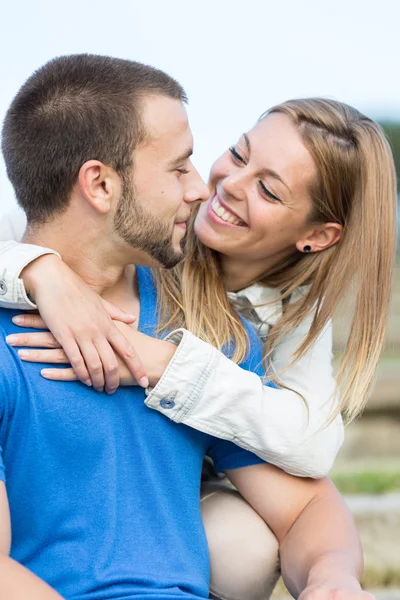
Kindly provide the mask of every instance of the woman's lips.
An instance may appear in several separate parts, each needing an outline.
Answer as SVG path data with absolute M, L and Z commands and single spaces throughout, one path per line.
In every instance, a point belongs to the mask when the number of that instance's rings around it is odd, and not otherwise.
M 229 209 L 229 207 L 221 201 L 217 193 L 209 200 L 207 207 L 207 215 L 210 219 L 210 220 L 219 225 L 234 227 L 245 227 L 246 223 L 235 213 Z

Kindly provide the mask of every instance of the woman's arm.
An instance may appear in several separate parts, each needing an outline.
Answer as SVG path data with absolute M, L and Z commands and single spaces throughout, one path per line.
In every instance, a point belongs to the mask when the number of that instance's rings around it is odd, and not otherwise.
M 340 415 L 331 423 L 327 424 L 334 399 L 335 385 L 331 369 L 332 331 L 330 323 L 311 351 L 281 377 L 283 382 L 303 394 L 308 405 L 294 391 L 265 386 L 258 376 L 242 369 L 214 348 L 186 332 L 166 371 L 146 400 L 146 404 L 174 420 L 221 438 L 230 440 L 293 475 L 316 478 L 325 477 L 331 468 L 344 437 L 343 424 Z M 302 332 L 296 331 L 276 351 L 277 363 L 287 365 L 302 336 Z M 173 408 L 166 408 L 163 398 L 173 398 L 174 404 Z
M 26 266 L 32 263 L 37 259 L 45 255 L 52 255 L 60 259 L 59 254 L 53 250 L 36 246 L 25 244 L 21 244 L 14 241 L 0 241 L 0 307 L 5 308 L 29 310 L 33 310 L 38 308 L 29 295 L 29 289 L 28 282 L 22 279 L 21 274 Z
M 147 387 L 148 379 L 140 359 L 132 346 L 115 326 L 113 320 L 119 320 L 125 323 L 132 323 L 136 319 L 100 297 L 63 263 L 58 253 L 44 247 L 2 240 L 0 244 L 0 308 L 32 310 L 40 304 L 41 313 L 57 341 L 65 350 L 80 380 L 87 385 L 93 385 L 96 390 L 100 391 L 104 389 L 111 394 L 116 390 L 120 382 L 118 364 L 115 353 L 122 357 L 130 372 L 143 387 Z M 18 231 L 18 224 L 11 218 L 4 218 L 0 223 L 0 235 L 5 236 Z M 69 323 L 59 317 L 62 313 L 70 315 Z M 49 302 L 51 307 L 58 305 L 58 311 L 46 310 Z M 70 290 L 70 294 L 65 293 L 66 288 Z
M 263 464 L 230 471 L 226 473 L 240 493 L 260 515 L 274 532 L 280 544 L 281 569 L 286 586 L 295 598 L 321 600 L 329 600 L 336 597 L 345 600 L 369 599 L 370 595 L 362 591 L 359 581 L 361 576 L 363 563 L 361 547 L 353 518 L 337 490 L 327 478 L 317 481 L 294 478 L 271 466 Z
M 26 286 L 20 276 L 25 266 L 31 263 L 41 256 L 48 254 L 59 256 L 57 252 L 47 248 L 25 244 L 17 244 L 22 238 L 26 224 L 26 219 L 25 214 L 21 211 L 14 211 L 7 214 L 0 219 L 0 307 L 7 308 L 30 310 L 35 309 L 36 306 L 28 295 Z
M 211 346 L 185 331 L 176 333 L 175 341 L 180 343 L 169 364 L 161 361 L 154 365 L 154 356 L 160 355 L 160 340 L 148 341 L 153 359 L 151 365 L 144 363 L 144 372 L 151 371 L 151 382 L 157 384 L 146 400 L 146 404 L 169 418 L 224 439 L 231 440 L 294 475 L 317 478 L 326 475 L 330 469 L 343 440 L 343 427 L 340 416 L 332 423 L 326 426 L 331 406 L 330 399 L 335 390 L 331 370 L 331 330 L 329 326 L 311 351 L 282 377 L 283 381 L 301 392 L 308 402 L 309 409 L 294 391 L 266 387 L 258 376 L 240 368 Z M 38 275 L 44 260 L 59 261 L 65 270 L 69 269 L 55 257 L 41 257 L 23 272 L 38 287 L 50 286 L 49 292 L 42 294 L 40 307 L 48 326 L 65 350 L 80 379 L 89 379 L 88 369 L 96 377 L 94 366 L 98 368 L 99 354 L 94 364 L 89 357 L 83 360 L 80 345 L 76 343 L 76 337 L 85 338 L 89 344 L 82 344 L 83 350 L 88 347 L 93 339 L 107 337 L 114 329 L 106 319 L 88 287 L 74 275 L 69 289 L 75 289 L 75 294 L 66 294 L 67 280 L 54 267 L 51 278 Z M 284 342 L 276 352 L 275 362 L 279 365 L 286 360 L 296 348 L 302 335 L 298 330 Z M 122 338 L 130 340 L 131 353 L 135 334 L 130 327 L 126 327 Z M 3 256 L 3 263 L 10 260 L 15 248 L 11 248 Z M 113 368 L 108 375 L 113 377 L 111 391 L 115 388 L 116 372 Z M 109 360 L 102 365 L 107 369 L 115 364 Z M 170 345 L 167 350 L 163 350 L 163 356 L 171 355 Z M 165 398 L 172 399 L 171 403 L 162 402 Z M 54 291 L 58 287 L 59 293 L 55 299 Z M 123 360 L 129 360 L 128 349 Z M 110 345 L 118 352 L 117 343 Z M 101 381 L 96 384 L 96 389 L 101 389 Z M 141 342 L 140 353 L 145 352 Z M 91 318 L 82 318 L 89 313 Z
M 145 401 L 148 406 L 161 412 L 169 418 L 218 437 L 230 440 L 293 475 L 317 478 L 322 477 L 329 471 L 343 439 L 343 426 L 340 417 L 324 428 L 329 412 L 329 403 L 324 407 L 311 405 L 308 412 L 302 400 L 292 391 L 265 386 L 258 376 L 239 367 L 210 345 L 200 340 L 185 330 L 178 330 L 165 341 L 148 337 L 119 322 L 118 327 L 136 348 L 140 348 L 140 356 L 154 388 L 147 397 Z M 33 333 L 18 335 L 13 342 L 14 346 L 26 345 L 41 348 L 55 348 L 55 339 L 48 333 Z M 26 350 L 23 359 L 41 363 L 45 362 L 68 363 L 68 359 L 62 350 Z M 41 372 L 48 378 L 58 380 L 75 380 L 76 376 L 71 369 L 46 369 Z M 25 326 L 40 328 L 44 325 L 37 316 L 25 316 Z M 121 365 L 121 378 L 124 384 L 133 384 L 129 371 Z M 318 344 L 324 344 L 325 340 L 323 336 L 313 349 L 318 353 Z M 330 394 L 329 388 L 320 393 Z M 179 345 L 175 348 L 171 341 Z
M 335 382 L 332 372 L 332 327 L 330 322 L 312 349 L 300 360 L 279 376 L 282 383 L 292 389 L 278 389 L 263 385 L 259 377 L 242 369 L 212 347 L 186 332 L 165 374 L 146 400 L 146 404 L 176 421 L 225 439 L 230 439 L 239 445 L 293 475 L 316 478 L 327 475 L 342 444 L 344 435 L 343 424 L 340 415 L 328 425 L 329 416 L 335 401 Z M 278 372 L 289 365 L 292 356 L 307 333 L 309 322 L 305 321 L 278 346 L 272 359 Z M 162 398 L 174 397 L 174 408 L 165 408 Z M 300 392 L 307 404 L 296 392 Z

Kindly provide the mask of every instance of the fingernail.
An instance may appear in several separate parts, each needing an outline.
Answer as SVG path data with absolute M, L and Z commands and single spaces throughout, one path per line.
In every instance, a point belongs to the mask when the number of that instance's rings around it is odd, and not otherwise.
M 139 385 L 144 388 L 150 387 L 149 386 L 149 381 L 147 376 L 144 376 L 138 380 Z
M 49 376 L 50 372 L 50 371 L 46 369 L 42 369 L 41 371 L 41 375 L 46 378 L 47 377 Z
M 20 358 L 27 358 L 29 355 L 28 351 L 24 350 L 18 350 L 18 352 L 17 352 Z
M 18 325 L 20 325 L 24 323 L 24 317 L 20 315 L 19 315 L 12 317 L 12 322 Z
M 93 386 L 92 385 L 92 383 L 90 379 L 89 380 L 85 380 L 83 383 L 89 387 Z
M 9 335 L 6 337 L 6 341 L 9 345 L 13 345 L 17 343 L 17 336 L 15 335 Z

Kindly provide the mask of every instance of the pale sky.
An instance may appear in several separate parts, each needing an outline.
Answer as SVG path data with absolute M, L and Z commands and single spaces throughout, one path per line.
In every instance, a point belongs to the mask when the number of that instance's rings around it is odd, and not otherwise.
M 194 162 L 205 178 L 213 160 L 255 122 L 260 114 L 275 103 L 291 98 L 316 95 L 334 98 L 350 103 L 373 117 L 400 119 L 399 39 L 400 5 L 399 0 L 242 0 L 111 0 L 69 0 L 65 2 L 42 0 L 12 2 L 2 2 L 0 48 L 0 116 L 2 121 L 10 102 L 20 86 L 34 70 L 56 55 L 84 52 L 111 55 L 145 62 L 167 71 L 183 85 L 189 97 L 189 114 L 195 141 Z M 0 163 L 0 216 L 16 206 L 12 188 L 7 179 L 4 164 Z

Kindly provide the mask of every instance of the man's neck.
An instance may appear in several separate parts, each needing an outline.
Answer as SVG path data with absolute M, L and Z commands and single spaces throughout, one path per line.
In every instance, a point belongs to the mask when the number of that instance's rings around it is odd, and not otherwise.
M 33 227 L 29 225 L 23 237 L 22 242 L 51 248 L 59 252 L 64 262 L 100 295 L 109 296 L 113 294 L 114 287 L 117 294 L 121 294 L 121 288 L 129 288 L 131 291 L 134 274 L 134 268 L 128 268 L 126 256 L 122 249 L 118 249 L 115 244 L 108 243 L 106 232 L 100 232 L 88 222 L 85 227 L 75 222 L 72 228 L 69 223 L 61 218 L 47 224 Z

